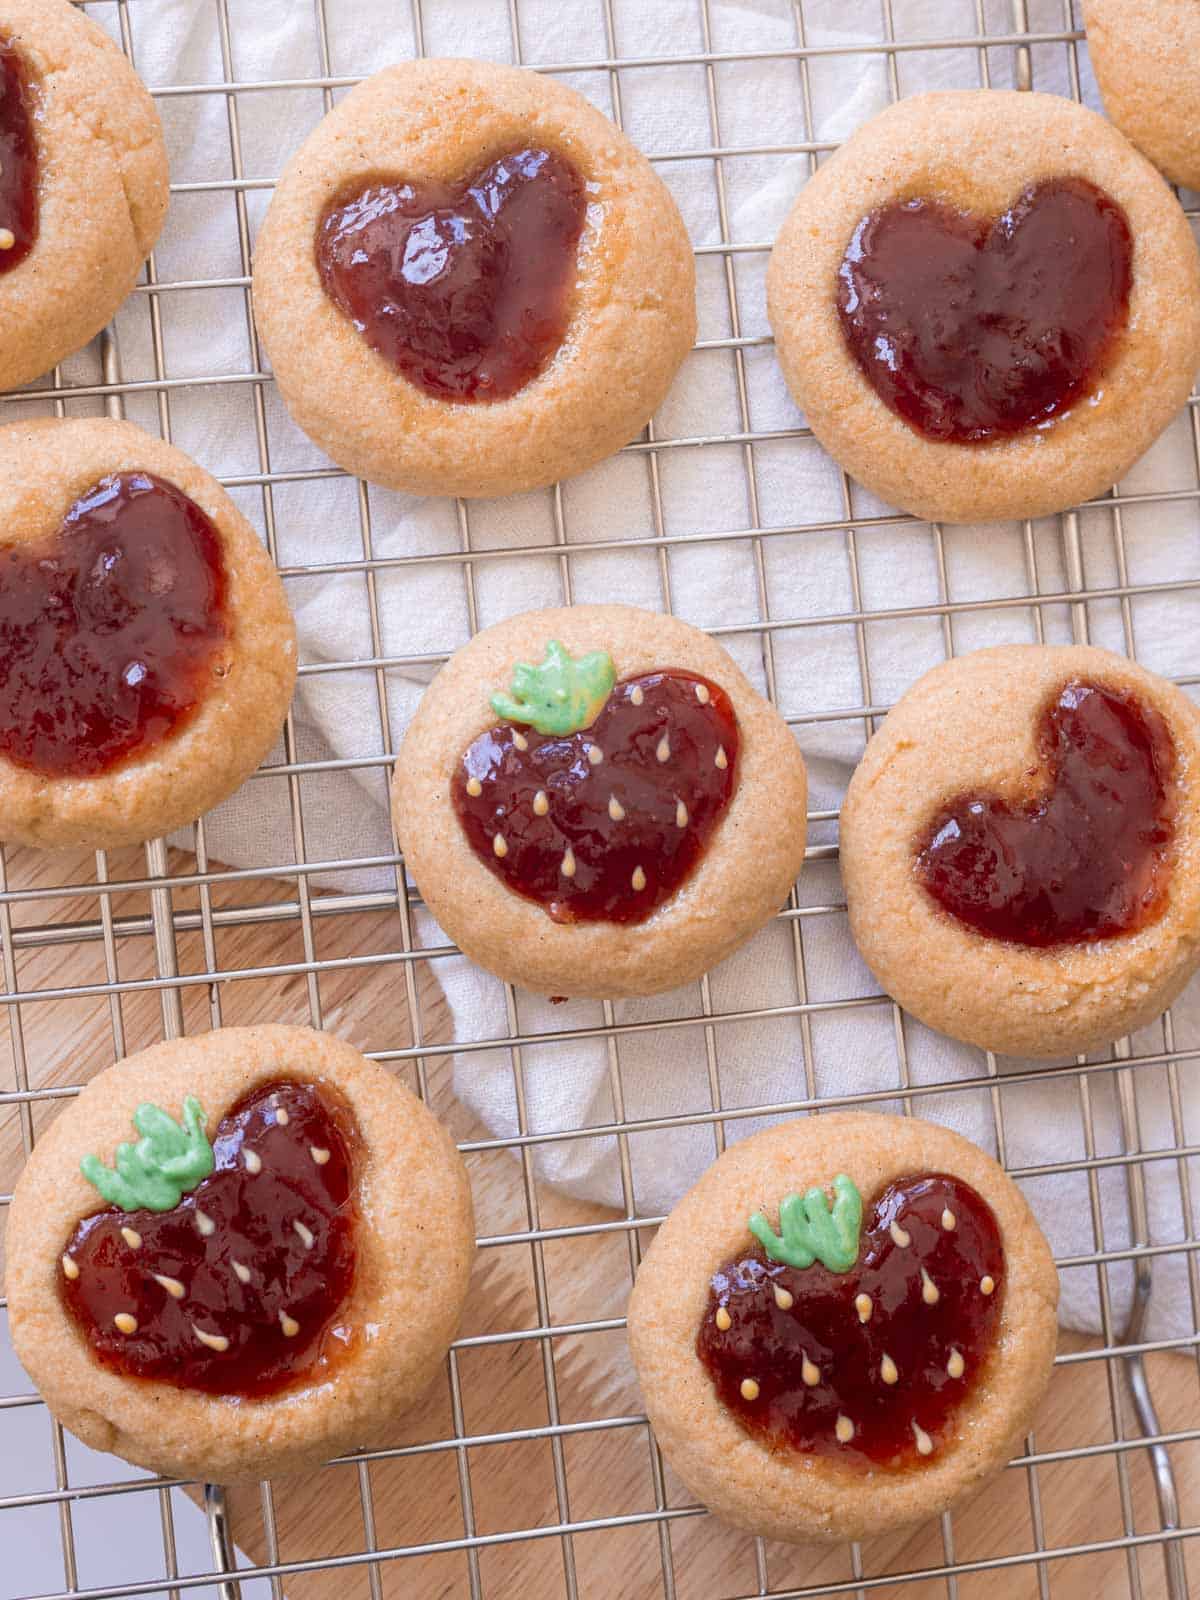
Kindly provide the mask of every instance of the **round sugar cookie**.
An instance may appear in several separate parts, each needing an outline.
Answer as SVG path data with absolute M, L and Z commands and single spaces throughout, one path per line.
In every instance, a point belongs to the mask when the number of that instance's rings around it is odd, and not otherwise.
M 1171 180 L 1190 189 L 1200 188 L 1200 81 L 1195 68 L 1200 55 L 1200 8 L 1191 0 L 1141 0 L 1135 7 L 1118 0 L 1086 0 L 1084 11 L 1088 50 L 1107 114 L 1126 136 Z

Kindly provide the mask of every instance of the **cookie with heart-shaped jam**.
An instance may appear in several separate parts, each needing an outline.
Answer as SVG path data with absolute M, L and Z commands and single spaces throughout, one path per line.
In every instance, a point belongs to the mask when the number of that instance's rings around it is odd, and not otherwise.
M 298 425 L 342 467 L 374 482 L 409 492 L 484 496 L 527 490 L 585 470 L 635 438 L 658 408 L 695 335 L 694 263 L 686 230 L 670 193 L 637 149 L 587 100 L 545 74 L 478 61 L 425 59 L 398 64 L 359 84 L 317 127 L 283 172 L 257 243 L 253 280 L 257 322 L 285 402 Z
M 231 793 L 260 762 L 278 736 L 297 673 L 294 629 L 279 577 L 259 538 L 215 480 L 182 453 L 131 425 L 111 420 L 49 420 L 0 429 L 0 838 L 47 847 L 82 844 L 99 847 L 148 839 L 187 824 Z
M 889 713 L 854 773 L 841 811 L 840 856 L 851 927 L 860 951 L 884 988 L 919 1019 L 947 1035 L 1005 1054 L 1049 1058 L 1097 1048 L 1155 1019 L 1181 991 L 1200 959 L 1200 713 L 1180 689 L 1124 657 L 1097 648 L 1014 645 L 987 649 L 946 662 L 921 678 Z
M 476 962 L 506 979 L 552 995 L 610 997 L 655 993 L 692 980 L 736 949 L 783 905 L 804 860 L 807 780 L 798 746 L 779 714 L 758 694 L 727 653 L 701 632 L 673 618 L 625 606 L 581 606 L 526 613 L 482 631 L 444 666 L 426 693 L 399 750 L 392 808 L 407 866 L 441 926 Z
M 445 1129 L 392 1075 L 331 1035 L 297 1027 L 228 1028 L 154 1047 L 96 1076 L 40 1140 L 16 1187 L 8 1223 L 6 1291 L 14 1348 L 54 1415 L 88 1444 L 163 1473 L 225 1482 L 292 1472 L 359 1445 L 379 1442 L 431 1381 L 458 1326 L 474 1251 L 470 1189 L 462 1163 Z
M 10 389 L 41 375 L 92 339 L 111 319 L 132 288 L 162 226 L 168 202 L 167 159 L 161 124 L 153 100 L 125 54 L 100 26 L 69 0 L 4 0 L 0 7 L 0 389 Z
M 1149 447 L 1185 403 L 1200 361 L 1200 259 L 1183 211 L 1159 175 L 1110 123 L 1074 102 L 1043 94 L 987 90 L 928 94 L 905 99 L 864 125 L 805 185 L 774 246 L 768 276 L 768 313 L 787 383 L 815 435 L 839 464 L 882 499 L 931 521 L 970 522 L 1044 515 L 1105 493 Z
M 956 1133 L 913 1118 L 834 1113 L 779 1125 L 732 1146 L 673 1210 L 644 1258 L 630 1301 L 627 1332 L 647 1411 L 667 1460 L 695 1496 L 723 1518 L 758 1535 L 796 1542 L 862 1538 L 937 1516 L 1005 1464 L 1029 1427 L 1050 1375 L 1056 1344 L 1057 1275 L 1049 1249 L 1020 1191 L 992 1159 Z

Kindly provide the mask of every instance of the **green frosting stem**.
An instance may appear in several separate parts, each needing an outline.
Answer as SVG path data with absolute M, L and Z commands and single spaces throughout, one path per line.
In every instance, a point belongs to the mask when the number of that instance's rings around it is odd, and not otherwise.
M 184 1100 L 182 1125 L 151 1102 L 138 1105 L 132 1120 L 142 1137 L 136 1145 L 124 1142 L 118 1146 L 114 1170 L 92 1154 L 84 1158 L 79 1167 L 84 1177 L 96 1187 L 105 1200 L 125 1211 L 144 1209 L 162 1213 L 176 1207 L 183 1193 L 193 1188 L 214 1170 L 213 1150 L 206 1136 L 204 1112 L 196 1096 L 189 1095 Z
M 749 1220 L 749 1229 L 760 1242 L 769 1257 L 798 1269 L 808 1268 L 818 1259 L 832 1273 L 848 1272 L 857 1261 L 862 1220 L 862 1199 L 852 1180 L 843 1173 L 833 1179 L 834 1202 L 831 1210 L 823 1187 L 813 1187 L 803 1196 L 792 1193 L 780 1203 L 780 1236 L 772 1230 L 764 1213 L 755 1213 Z
M 539 664 L 518 662 L 514 668 L 510 694 L 496 693 L 490 698 L 493 709 L 506 721 L 529 724 L 539 733 L 562 736 L 582 730 L 596 720 L 613 687 L 616 672 L 608 652 L 595 651 L 574 659 L 559 642 L 551 641 L 547 644 L 545 660 Z

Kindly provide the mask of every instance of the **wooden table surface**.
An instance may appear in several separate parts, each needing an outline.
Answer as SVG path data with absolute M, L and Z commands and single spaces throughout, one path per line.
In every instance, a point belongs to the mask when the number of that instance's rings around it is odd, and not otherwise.
M 848 1546 L 818 1550 L 762 1545 L 699 1515 L 506 1542 L 306 1573 L 286 1579 L 286 1593 L 300 1600 L 375 1600 L 379 1594 L 421 1600 L 478 1593 L 514 1600 L 552 1600 L 571 1593 L 642 1600 L 664 1595 L 664 1557 L 680 1600 L 707 1600 L 890 1576 L 1036 1550 L 1068 1547 L 1152 1533 L 1159 1525 L 1146 1449 L 1112 1452 L 1114 1402 L 1132 1418 L 1119 1363 L 1100 1359 L 1060 1365 L 1037 1424 L 1038 1454 L 1097 1446 L 1091 1456 L 1010 1468 L 954 1516 L 952 1530 L 935 1522 L 903 1537 L 866 1541 L 856 1558 Z M 252 1558 L 295 1561 L 461 1539 L 465 1528 L 480 1536 L 654 1512 L 656 1496 L 649 1430 L 635 1419 L 623 1426 L 513 1439 L 328 1468 L 310 1477 L 233 1495 L 234 1535 Z M 465 1436 L 498 1435 L 640 1415 L 641 1405 L 621 1327 L 609 1330 L 461 1346 L 425 1402 L 397 1434 L 396 1445 L 453 1439 L 455 1394 Z M 178 938 L 181 973 L 255 973 L 182 989 L 187 1029 L 268 1020 L 310 1021 L 309 977 L 258 971 L 289 963 L 382 955 L 400 947 L 397 913 L 316 914 L 307 952 L 293 883 L 243 878 L 208 890 L 214 913 L 291 906 L 277 921 L 219 917 L 209 950 L 201 928 Z M 467 1338 L 623 1317 L 636 1254 L 650 1230 L 487 1247 L 480 1254 L 462 1333 Z M 154 977 L 147 890 L 114 892 L 106 909 L 94 888 L 87 895 L 13 904 L 11 958 L 20 991 Z M 30 1089 L 82 1083 L 114 1058 L 162 1037 L 158 994 L 136 988 L 116 999 L 105 994 L 26 1002 L 0 1021 L 5 1034 L 0 1089 L 14 1088 L 14 1051 L 22 1051 Z M 1152 1544 L 965 1574 L 884 1584 L 865 1592 L 888 1595 L 1076 1599 L 1165 1594 L 1161 1548 Z M 414 1043 L 402 969 L 394 963 L 322 971 L 314 984 L 321 1023 L 366 1049 L 398 1049 Z M 469 1155 L 481 1236 L 604 1220 L 613 1215 L 527 1183 L 522 1165 L 506 1150 Z M 451 1037 L 448 1015 L 430 963 L 415 967 L 428 1097 L 461 1140 L 487 1136 L 450 1092 L 448 1060 L 434 1052 Z M 1151 1356 L 1150 1375 L 1165 1432 L 1195 1428 L 1200 1419 L 1197 1364 L 1178 1354 Z M 89 854 L 49 856 L 9 853 L 8 888 L 96 884 L 96 859 Z M 36 1137 L 58 1109 L 52 1100 L 0 1107 L 0 1193 L 12 1189 L 27 1136 Z M 1191 1441 L 1171 1448 L 1185 1527 L 1200 1516 L 1200 1446 Z M 109 881 L 146 877 L 144 855 L 134 849 L 109 854 Z M 690 1498 L 668 1470 L 662 1490 L 667 1507 L 687 1507 Z M 200 907 L 198 888 L 173 891 L 176 913 Z M 1191 1584 L 1200 1595 L 1200 1551 L 1185 1541 Z M 1063 1334 L 1063 1354 L 1093 1350 L 1099 1341 Z M 192 858 L 172 855 L 174 873 L 195 870 Z M 87 937 L 66 934 L 66 924 L 85 924 Z M 0 1519 L 0 1549 L 13 1530 Z

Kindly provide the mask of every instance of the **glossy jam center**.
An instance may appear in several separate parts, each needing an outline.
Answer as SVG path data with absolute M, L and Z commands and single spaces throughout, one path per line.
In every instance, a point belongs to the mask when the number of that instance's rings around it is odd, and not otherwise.
M 37 182 L 38 174 L 37 152 L 32 123 L 33 111 L 32 96 L 21 55 L 11 41 L 0 40 L 0 276 L 18 266 L 28 254 L 37 236 L 38 220 Z
M 253 1090 L 224 1117 L 213 1143 L 215 1170 L 169 1212 L 106 1210 L 82 1220 L 66 1245 L 60 1279 L 64 1301 L 102 1365 L 132 1377 L 151 1378 L 211 1393 L 257 1396 L 276 1392 L 336 1360 L 352 1335 L 336 1321 L 350 1294 L 355 1270 L 353 1148 L 357 1138 L 348 1110 L 329 1090 L 282 1080 Z
M 475 855 L 511 889 L 541 904 L 556 921 L 641 922 L 674 893 L 698 864 L 736 786 L 739 737 L 734 709 L 725 692 L 707 679 L 667 669 L 618 682 L 592 726 L 568 737 L 542 736 L 527 728 L 498 725 L 481 734 L 466 751 L 454 775 L 452 794 L 456 813 Z
M 940 811 L 918 845 L 917 876 L 942 909 L 989 937 L 1037 947 L 1110 938 L 1135 931 L 1159 916 L 1167 903 L 1170 847 L 1176 805 L 1173 740 L 1159 715 L 1133 697 L 1091 683 L 1067 683 L 1044 713 L 1038 729 L 1039 767 L 1029 774 L 1036 794 L 1022 805 L 986 795 L 958 796 Z
M 177 488 L 143 473 L 126 473 L 102 480 L 73 506 L 57 533 L 44 544 L 0 546 L 0 751 L 16 764 L 48 776 L 86 777 L 105 772 L 169 736 L 186 722 L 227 668 L 226 581 L 219 536 L 204 512 Z
M 902 1469 L 933 1457 L 954 1434 L 954 1415 L 990 1359 L 1003 1298 L 1004 1256 L 994 1215 L 968 1184 L 943 1174 L 925 1174 L 894 1183 L 879 1197 L 864 1229 L 857 1264 L 848 1274 L 834 1274 L 819 1263 L 801 1271 L 769 1261 L 760 1249 L 727 1263 L 714 1275 L 696 1349 L 722 1401 L 746 1431 L 771 1448 L 838 1457 L 850 1465 Z
M 463 185 L 373 182 L 327 210 L 317 233 L 317 263 L 326 291 L 374 349 L 410 381 L 437 398 L 458 401 L 496 401 L 510 397 L 538 375 L 560 346 L 569 320 L 578 246 L 586 213 L 586 189 L 580 174 L 563 157 L 540 148 L 507 154 Z
M 860 368 L 881 399 L 916 430 L 935 440 L 971 443 L 1020 432 L 1048 421 L 1097 389 L 1127 321 L 1134 245 L 1126 215 L 1104 192 L 1080 178 L 1046 180 L 1025 191 L 1013 207 L 996 220 L 982 219 L 924 198 L 892 202 L 865 217 L 855 229 L 838 273 L 838 308 L 845 340 Z

